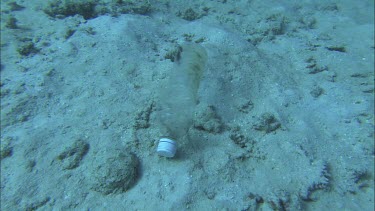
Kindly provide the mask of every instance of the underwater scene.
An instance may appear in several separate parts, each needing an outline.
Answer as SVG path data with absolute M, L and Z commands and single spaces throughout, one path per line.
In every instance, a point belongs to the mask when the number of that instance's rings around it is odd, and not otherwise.
M 197 210 L 256 211 L 337 210 L 372 211 L 374 205 L 374 0 L 324 0 L 318 1 L 254 0 L 1 0 L 1 120 L 1 190 L 0 210 Z

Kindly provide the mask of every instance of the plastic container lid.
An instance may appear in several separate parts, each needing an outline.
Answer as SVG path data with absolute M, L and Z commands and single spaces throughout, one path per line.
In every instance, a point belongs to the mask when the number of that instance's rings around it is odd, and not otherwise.
M 177 148 L 176 143 L 172 140 L 168 138 L 161 138 L 159 141 L 158 147 L 157 148 L 157 152 L 159 156 L 170 157 L 168 158 L 174 157 Z

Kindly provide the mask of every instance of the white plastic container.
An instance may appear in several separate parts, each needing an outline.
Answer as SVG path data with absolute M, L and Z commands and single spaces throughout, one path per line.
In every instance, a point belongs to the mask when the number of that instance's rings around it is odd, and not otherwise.
M 176 152 L 177 148 L 175 141 L 172 140 L 168 138 L 161 138 L 159 141 L 158 147 L 157 148 L 157 152 L 159 156 L 169 157 L 170 158 L 174 157 Z

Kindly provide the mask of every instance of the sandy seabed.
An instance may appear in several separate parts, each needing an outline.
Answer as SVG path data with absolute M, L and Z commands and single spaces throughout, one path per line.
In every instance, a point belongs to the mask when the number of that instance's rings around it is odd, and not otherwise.
M 42 0 L 28 1 L 3 0 L 1 7 L 1 210 L 291 210 L 373 210 L 374 204 L 374 1 L 368 1 L 286 1 L 248 1 L 244 0 L 188 1 L 77 1 L 73 6 L 63 1 L 48 3 Z M 160 90 L 168 86 L 170 73 L 175 70 L 181 43 L 194 42 L 207 50 L 207 60 L 198 92 L 198 100 L 190 127 L 186 135 L 176 140 L 178 148 L 175 158 L 165 158 L 157 155 L 156 150 L 159 138 L 166 135 L 166 127 L 158 120 L 164 103 L 159 98 Z M 177 101 L 179 96 L 169 96 Z

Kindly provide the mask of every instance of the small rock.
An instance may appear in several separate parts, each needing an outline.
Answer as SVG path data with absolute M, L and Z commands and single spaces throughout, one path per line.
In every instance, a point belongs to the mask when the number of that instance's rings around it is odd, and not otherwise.
M 212 133 L 219 133 L 222 131 L 223 125 L 220 118 L 217 115 L 214 107 L 212 106 L 207 106 L 205 107 L 200 107 L 197 112 L 194 124 L 194 127 L 200 130 L 206 131 Z
M 281 127 L 281 123 L 277 120 L 273 114 L 269 113 L 266 113 L 262 114 L 257 123 L 253 125 L 255 130 L 266 131 L 264 132 L 269 133 L 276 130 Z
M 311 95 L 315 98 L 317 98 L 324 93 L 324 89 L 320 87 L 316 86 L 318 87 L 314 87 L 310 92 Z
M 61 162 L 63 166 L 63 169 L 73 169 L 78 167 L 80 163 L 80 162 L 87 153 L 90 147 L 88 143 L 82 140 L 78 139 L 73 145 L 69 147 L 61 153 L 55 158 Z
M 137 178 L 137 171 L 139 163 L 138 159 L 134 154 L 130 153 L 126 154 L 122 152 L 120 153 L 114 153 L 108 154 L 103 157 L 98 156 L 93 164 L 94 166 L 92 173 L 90 174 L 92 183 L 91 186 L 92 189 L 106 195 L 112 193 L 121 193 L 127 191 L 135 182 Z
M 1 142 L 0 158 L 1 160 L 7 157 L 8 157 L 12 156 L 13 152 L 13 148 L 12 143 L 14 140 L 14 138 L 10 137 L 6 137 L 2 139 Z

